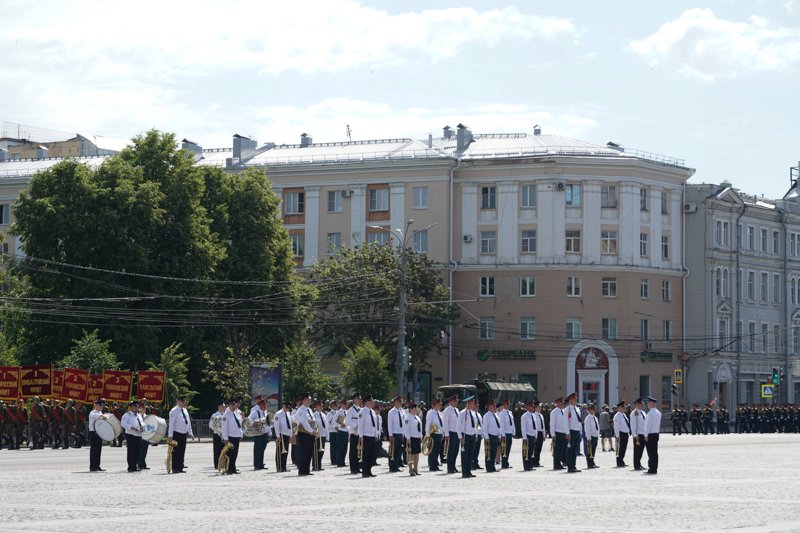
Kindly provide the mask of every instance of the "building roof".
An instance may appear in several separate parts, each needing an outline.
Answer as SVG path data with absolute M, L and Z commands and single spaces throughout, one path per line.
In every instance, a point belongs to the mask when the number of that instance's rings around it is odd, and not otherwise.
M 47 169 L 66 159 L 64 158 L 43 158 L 41 159 L 25 159 L 0 162 L 0 179 L 9 179 L 17 177 L 28 177 L 41 170 Z M 94 169 L 98 167 L 105 161 L 108 156 L 92 156 L 90 157 L 83 157 L 71 158 Z

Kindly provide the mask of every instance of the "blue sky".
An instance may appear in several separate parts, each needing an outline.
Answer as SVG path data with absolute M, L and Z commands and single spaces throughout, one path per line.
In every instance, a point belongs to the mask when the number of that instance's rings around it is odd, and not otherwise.
M 260 142 L 295 143 L 305 131 L 318 142 L 345 140 L 348 123 L 354 139 L 407 137 L 424 138 L 462 121 L 476 132 L 530 132 L 536 123 L 547 133 L 561 133 L 599 144 L 609 142 L 681 158 L 698 171 L 692 181 L 718 182 L 726 179 L 745 192 L 780 198 L 788 189 L 788 169 L 800 161 L 800 0 L 692 2 L 591 1 L 515 3 L 499 1 L 358 2 L 353 0 L 152 2 L 3 0 L 4 31 L 0 34 L 0 120 L 92 135 L 127 138 L 153 127 L 195 140 L 206 147 L 228 146 L 234 133 L 253 136 Z

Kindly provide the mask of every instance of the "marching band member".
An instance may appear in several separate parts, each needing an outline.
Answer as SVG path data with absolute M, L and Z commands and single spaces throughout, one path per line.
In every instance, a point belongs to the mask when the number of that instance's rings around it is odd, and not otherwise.
M 440 411 L 441 405 L 441 400 L 436 398 L 431 401 L 431 409 L 426 413 L 425 428 L 425 435 L 432 438 L 433 444 L 430 454 L 428 456 L 428 463 L 429 471 L 440 471 L 438 460 L 442 450 L 443 423 Z M 432 432 L 432 425 L 436 425 L 436 433 Z
M 657 400 L 649 396 L 646 397 L 649 410 L 645 422 L 645 437 L 648 456 L 648 470 L 644 473 L 653 475 L 657 474 L 658 464 L 658 442 L 660 433 L 661 419 L 661 412 L 656 408 Z
M 402 442 L 404 438 L 404 432 L 403 420 L 405 416 L 401 407 L 402 397 L 398 396 L 393 399 L 393 406 L 388 412 L 388 435 L 390 446 L 393 452 L 389 459 L 389 472 L 394 473 L 399 472 L 402 461 Z
M 536 437 L 535 446 L 533 454 L 533 460 L 532 467 L 541 467 L 540 458 L 542 448 L 545 437 L 546 429 L 544 417 L 541 412 L 541 405 L 539 401 L 533 401 L 534 409 L 535 409 L 533 418 L 536 432 Z
M 553 462 L 554 465 L 553 470 L 560 470 L 564 469 L 563 463 L 565 462 L 566 440 L 566 431 L 567 433 L 566 421 L 563 415 L 563 399 L 559 398 L 555 400 L 556 407 L 550 411 L 550 433 L 551 437 L 554 441 Z
M 631 437 L 634 438 L 633 461 L 633 466 L 635 471 L 639 471 L 643 469 L 641 463 L 641 459 L 643 455 L 645 447 L 645 415 L 643 411 L 643 402 L 644 398 L 637 398 L 634 402 L 634 408 L 630 416 L 630 421 Z
M 404 436 L 407 441 L 408 461 L 409 475 L 416 476 L 420 475 L 418 471 L 419 456 L 421 452 L 422 430 L 422 424 L 417 412 L 417 407 L 415 403 L 411 402 L 408 406 L 408 412 L 406 415 L 404 425 Z
M 361 473 L 358 457 L 358 452 L 359 434 L 358 430 L 359 426 L 359 415 L 361 408 L 361 395 L 357 393 L 352 396 L 352 405 L 347 409 L 346 416 L 346 422 L 348 427 L 349 441 L 349 463 L 351 474 Z
M 375 439 L 373 454 L 373 466 L 378 466 L 377 460 L 380 454 L 383 452 L 382 447 L 382 441 L 384 428 L 383 425 L 383 417 L 381 411 L 381 403 L 377 401 L 373 401 L 373 407 L 372 409 L 376 417 L 377 425 L 377 432 Z
M 90 452 L 90 472 L 106 471 L 100 467 L 102 446 L 102 441 L 95 431 L 95 422 L 103 416 L 102 410 L 105 406 L 105 400 L 101 398 L 94 403 L 94 408 L 89 415 L 89 430 Z
M 457 407 L 458 403 L 458 396 L 454 395 L 447 399 L 449 406 L 444 410 L 443 421 L 443 434 L 448 439 L 447 446 L 447 473 L 451 474 L 460 472 L 456 468 L 456 461 L 459 451 L 459 446 L 460 436 L 458 430 L 458 426 L 460 414 Z
M 534 402 L 529 400 L 526 404 L 526 412 L 522 414 L 520 422 L 521 430 L 521 437 L 527 444 L 527 453 L 523 458 L 523 467 L 525 471 L 529 471 L 533 470 L 533 460 L 537 436 L 534 408 Z
M 514 419 L 509 407 L 509 399 L 504 399 L 497 414 L 501 422 L 502 434 L 504 434 L 506 448 L 505 449 L 505 454 L 501 460 L 501 468 L 506 469 L 511 468 L 508 459 L 510 456 L 512 443 L 516 430 Z
M 347 454 L 350 437 L 350 432 L 347 423 L 347 400 L 344 397 L 339 403 L 339 407 L 335 414 L 335 419 L 337 426 L 338 447 L 337 451 L 336 464 L 337 467 L 346 467 L 345 458 Z
M 253 455 L 253 460 L 254 470 L 261 470 L 266 468 L 264 464 L 264 456 L 266 451 L 268 440 L 266 417 L 267 415 L 266 411 L 267 401 L 259 394 L 255 399 L 255 404 L 251 409 L 248 417 L 252 424 L 258 423 L 262 424 L 261 433 L 254 438 Z
M 338 424 L 336 424 L 336 414 L 338 410 L 338 401 L 335 399 L 331 401 L 329 411 L 325 414 L 326 422 L 326 426 L 328 434 L 329 450 L 330 462 L 331 466 L 336 466 L 338 457 L 338 448 L 339 444 L 338 439 Z
M 295 415 L 295 419 L 298 424 L 297 441 L 297 456 L 298 476 L 312 475 L 310 472 L 310 467 L 314 450 L 314 443 L 317 432 L 312 426 L 311 422 L 315 420 L 310 408 L 311 399 L 309 394 L 304 394 L 301 399 L 301 404 L 297 409 Z
M 459 414 L 456 429 L 458 441 L 461 447 L 461 454 L 462 478 L 477 477 L 471 473 L 473 455 L 474 443 L 477 433 L 475 415 L 473 410 L 475 405 L 475 400 L 474 396 L 465 397 L 466 405 L 464 410 Z
M 276 466 L 278 472 L 287 472 L 287 460 L 290 440 L 292 433 L 292 418 L 290 414 L 291 402 L 284 401 L 282 410 L 277 413 L 274 420 L 274 424 L 273 428 L 276 436 L 276 445 Z
M 221 435 L 221 419 L 226 409 L 226 405 L 224 401 L 219 401 L 217 407 L 217 411 L 210 417 L 208 425 L 212 432 L 213 446 L 213 460 L 214 470 L 216 471 L 218 467 L 218 462 L 223 446 Z M 214 424 L 219 424 L 219 430 Z M 214 422 L 219 418 L 219 422 Z
M 500 441 L 505 437 L 503 433 L 502 424 L 496 410 L 496 405 L 494 400 L 490 399 L 487 402 L 487 411 L 483 416 L 482 428 L 483 432 L 484 445 L 488 450 L 485 461 L 486 473 L 492 473 L 497 472 L 495 459 Z
M 187 437 L 194 441 L 190 418 L 186 406 L 186 398 L 182 396 L 177 398 L 176 404 L 171 410 L 169 415 L 168 438 L 175 440 L 177 443 L 173 452 L 172 461 L 172 473 L 183 473 L 185 465 L 184 460 L 186 443 Z
M 319 448 L 314 451 L 317 455 L 316 470 L 324 470 L 322 467 L 322 461 L 325 450 L 325 444 L 328 440 L 329 432 L 329 425 L 326 421 L 327 415 L 322 410 L 322 402 L 317 399 L 314 403 L 314 416 L 319 434 L 316 439 Z
M 623 400 L 616 405 L 617 411 L 613 418 L 613 428 L 615 437 L 617 441 L 616 467 L 624 467 L 628 466 L 624 462 L 624 458 L 631 429 L 630 422 L 625 412 L 625 401 Z
M 379 435 L 379 419 L 372 410 L 372 398 L 368 396 L 364 398 L 364 408 L 358 414 L 357 434 L 360 441 L 362 457 L 361 470 L 362 477 L 377 477 L 372 472 L 376 439 Z M 351 463 L 351 472 L 352 470 L 352 461 Z
M 588 409 L 588 413 L 584 419 L 583 424 L 584 433 L 587 440 L 588 449 L 586 458 L 587 462 L 587 468 L 591 469 L 600 468 L 596 465 L 594 457 L 597 451 L 597 445 L 600 434 L 599 427 L 599 423 L 597 417 L 595 416 L 596 410 L 594 405 L 589 405 Z
M 137 416 L 138 402 L 132 400 L 129 404 L 128 409 L 122 417 L 120 424 L 124 430 L 127 454 L 127 469 L 128 473 L 140 471 L 137 467 L 139 450 L 142 440 L 141 436 L 142 430 L 142 426 Z
M 568 473 L 575 473 L 580 472 L 576 466 L 577 455 L 579 451 L 582 437 L 582 420 L 579 412 L 576 406 L 577 398 L 577 393 L 571 393 L 567 398 L 568 405 L 564 409 L 564 416 L 566 423 L 567 433 L 565 437 L 569 444 L 569 451 L 567 455 Z
M 148 470 L 146 462 L 147 453 L 151 443 L 146 441 L 142 438 L 139 444 L 137 459 L 137 468 L 140 470 Z M 146 415 L 146 400 L 139 403 L 136 415 L 138 421 L 141 428 L 144 428 L 144 419 Z
M 229 464 L 227 474 L 240 474 L 236 467 L 236 462 L 238 455 L 239 445 L 243 435 L 241 422 L 242 415 L 238 408 L 241 400 L 240 398 L 233 398 L 229 403 L 228 407 L 223 415 L 222 422 L 222 439 L 225 444 L 230 443 L 234 447 L 228 451 Z

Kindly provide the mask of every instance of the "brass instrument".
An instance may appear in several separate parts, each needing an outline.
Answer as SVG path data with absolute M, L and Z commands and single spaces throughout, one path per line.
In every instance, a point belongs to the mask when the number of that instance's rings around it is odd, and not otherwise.
M 589 459 L 593 459 L 593 451 L 591 441 L 591 437 L 588 437 L 586 442 L 587 448 L 587 452 Z
M 393 460 L 394 454 L 394 450 L 395 446 L 394 439 L 393 437 L 390 437 L 388 455 L 390 460 Z
M 528 459 L 528 453 L 529 449 L 528 448 L 528 439 L 523 437 L 522 442 L 522 451 L 523 461 L 527 461 Z
M 315 420 L 311 419 L 308 422 L 311 428 L 312 428 L 312 432 L 307 431 L 302 425 L 297 425 L 294 434 L 295 436 L 299 432 L 315 436 L 319 434 L 318 426 Z
M 433 422 L 430 427 L 430 435 L 423 437 L 421 445 L 421 453 L 426 456 L 431 455 L 434 445 L 434 441 L 432 435 L 438 433 L 439 427 Z
M 174 448 L 178 445 L 177 441 L 167 438 L 166 443 L 168 446 L 167 451 L 167 455 L 165 463 L 167 474 L 172 473 L 172 459 Z
M 297 441 L 296 438 L 298 431 L 299 425 L 296 421 L 292 421 L 292 433 L 290 439 L 290 445 L 295 446 Z
M 501 441 L 501 455 L 503 458 L 507 458 L 507 447 L 506 438 L 502 436 Z
M 218 467 L 217 469 L 219 474 L 223 475 L 227 474 L 230 463 L 230 458 L 227 453 L 235 446 L 232 443 L 228 442 L 223 446 L 220 455 L 218 459 Z
M 222 434 L 222 416 L 218 416 L 211 419 L 212 430 L 216 435 L 221 436 Z
M 336 420 L 337 423 L 340 429 L 347 430 L 347 426 L 345 422 L 345 415 L 339 415 Z
M 489 444 L 490 440 L 488 439 L 487 438 L 484 446 L 485 454 L 485 462 L 488 464 L 490 461 L 490 448 Z
M 357 452 L 358 461 L 361 462 L 363 461 L 363 437 L 360 437 L 358 441 Z
M 615 455 L 618 459 L 619 455 L 619 445 L 620 439 L 615 437 L 615 448 L 616 452 Z
M 550 452 L 553 457 L 555 454 L 555 438 L 551 438 Z
M 443 438 L 443 447 L 442 451 L 443 451 L 442 457 L 443 461 L 446 461 L 447 459 L 449 443 L 449 436 L 447 436 Z

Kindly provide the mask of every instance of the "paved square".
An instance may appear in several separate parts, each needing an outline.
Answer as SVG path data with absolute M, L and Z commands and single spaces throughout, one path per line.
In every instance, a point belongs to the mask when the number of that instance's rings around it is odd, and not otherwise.
M 748 532 L 800 531 L 800 468 L 798 464 L 799 435 L 761 435 L 681 436 L 661 435 L 659 475 L 646 476 L 628 469 L 613 469 L 614 453 L 597 453 L 599 469 L 570 475 L 541 468 L 531 473 L 521 471 L 521 447 L 516 440 L 512 452 L 513 469 L 491 474 L 478 471 L 475 479 L 430 472 L 421 460 L 421 477 L 387 473 L 386 459 L 381 459 L 373 480 L 350 475 L 349 470 L 332 468 L 325 457 L 325 471 L 302 479 L 293 471 L 283 474 L 274 473 L 274 443 L 268 444 L 269 471 L 252 471 L 252 443 L 243 444 L 239 464 L 242 476 L 218 476 L 211 467 L 211 443 L 190 443 L 187 449 L 188 473 L 181 475 L 165 475 L 166 445 L 151 448 L 148 458 L 149 471 L 127 474 L 124 448 L 103 448 L 103 473 L 88 473 L 88 448 L 73 450 L 0 451 L 0 530 L 25 532 L 134 531 L 404 531 L 649 531 L 658 532 L 735 530 Z M 632 463 L 631 449 L 625 461 Z M 579 457 L 579 469 L 586 459 Z

